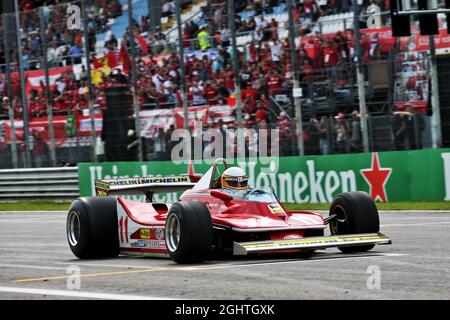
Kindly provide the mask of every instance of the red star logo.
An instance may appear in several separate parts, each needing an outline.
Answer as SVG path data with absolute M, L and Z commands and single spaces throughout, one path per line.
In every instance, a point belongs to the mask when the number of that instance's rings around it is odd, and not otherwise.
M 371 169 L 364 169 L 360 170 L 361 173 L 366 181 L 370 187 L 370 192 L 371 198 L 375 201 L 378 199 L 384 202 L 388 201 L 387 200 L 387 196 L 385 186 L 388 180 L 390 175 L 392 172 L 392 168 L 381 168 L 380 165 L 377 153 L 373 153 L 372 158 Z

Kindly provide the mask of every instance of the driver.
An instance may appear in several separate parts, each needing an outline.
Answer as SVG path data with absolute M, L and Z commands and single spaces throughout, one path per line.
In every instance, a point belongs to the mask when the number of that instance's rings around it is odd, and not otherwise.
M 223 173 L 220 178 L 220 183 L 222 191 L 234 197 L 243 197 L 248 190 L 248 178 L 244 170 L 239 167 L 231 167 L 226 169 Z

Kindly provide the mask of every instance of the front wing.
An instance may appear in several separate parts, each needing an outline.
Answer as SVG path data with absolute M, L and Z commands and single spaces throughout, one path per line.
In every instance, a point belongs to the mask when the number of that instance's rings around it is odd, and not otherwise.
M 233 255 L 246 255 L 250 253 L 276 251 L 310 249 L 324 249 L 334 247 L 357 246 L 361 245 L 382 244 L 392 244 L 391 240 L 385 235 L 381 233 L 370 233 L 368 234 L 334 235 L 335 236 L 319 237 L 313 237 L 296 239 L 282 240 L 259 241 L 255 242 L 234 242 L 233 251 Z

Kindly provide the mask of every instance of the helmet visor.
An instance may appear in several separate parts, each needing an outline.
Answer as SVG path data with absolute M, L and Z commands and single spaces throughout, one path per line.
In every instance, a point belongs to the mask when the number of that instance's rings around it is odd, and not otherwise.
M 223 186 L 226 187 L 234 189 L 246 189 L 248 186 L 248 178 L 246 177 L 224 177 L 223 180 Z

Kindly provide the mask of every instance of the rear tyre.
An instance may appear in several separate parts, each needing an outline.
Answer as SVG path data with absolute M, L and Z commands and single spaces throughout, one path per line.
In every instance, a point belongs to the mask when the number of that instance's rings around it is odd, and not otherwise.
M 203 262 L 211 253 L 213 238 L 213 231 L 211 215 L 208 209 L 205 205 L 198 202 L 179 202 L 172 205 L 168 214 L 165 227 L 165 235 L 166 245 L 170 256 L 176 263 L 190 263 Z
M 116 207 L 116 197 L 86 197 L 75 200 L 70 207 L 67 219 L 66 227 L 68 243 L 74 255 L 81 259 L 118 257 L 119 251 L 118 227 Z
M 374 202 L 366 192 L 347 192 L 336 196 L 331 205 L 330 211 L 330 215 L 335 214 L 337 217 L 330 221 L 330 230 L 332 235 L 360 234 L 365 233 L 375 233 L 379 232 L 379 218 L 378 211 Z M 338 249 L 345 253 L 360 252 L 368 251 L 374 247 L 374 245 L 364 245 L 360 246 L 337 247 Z

